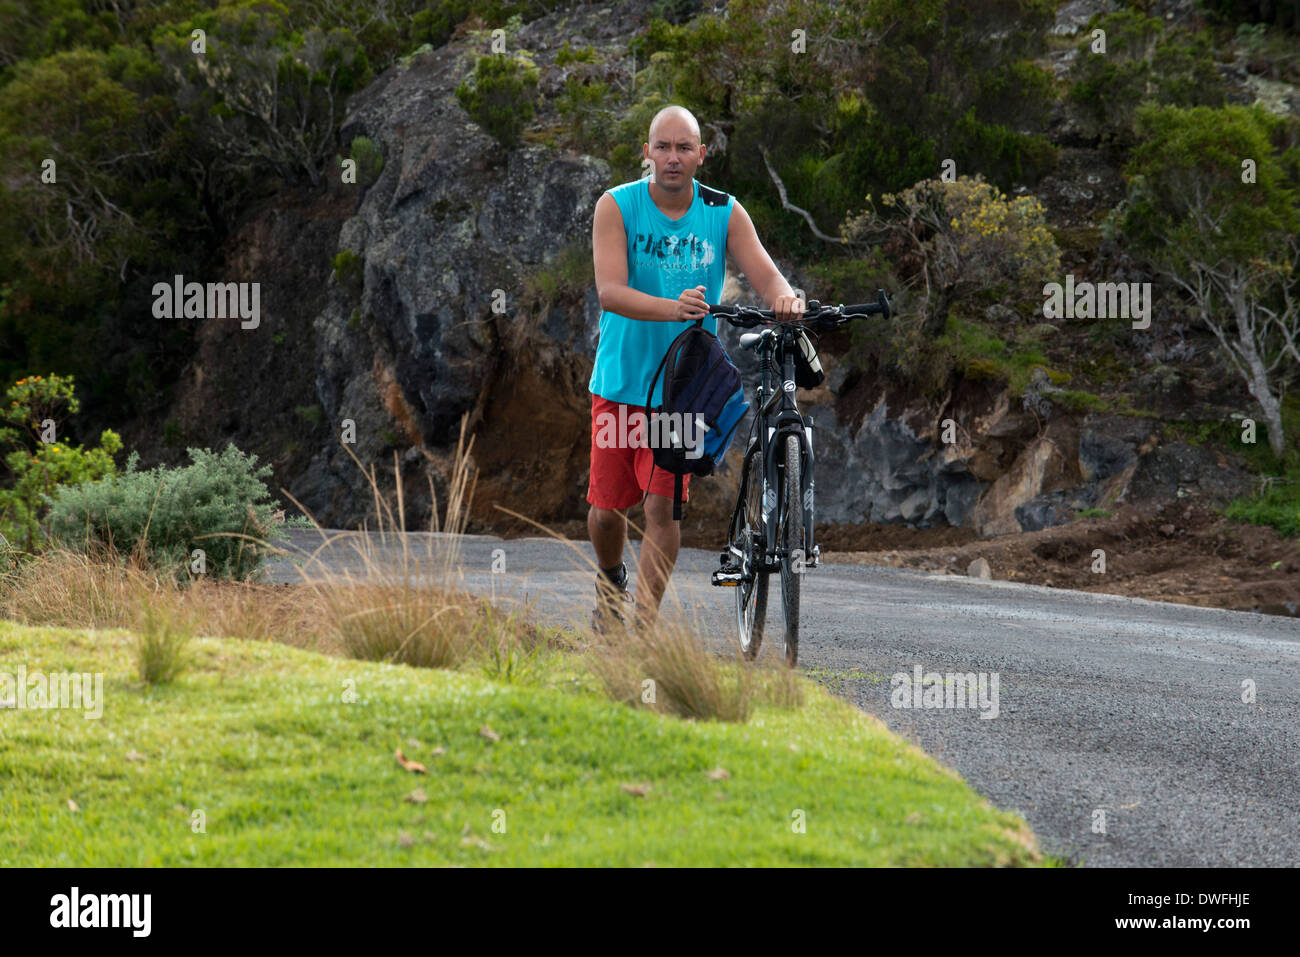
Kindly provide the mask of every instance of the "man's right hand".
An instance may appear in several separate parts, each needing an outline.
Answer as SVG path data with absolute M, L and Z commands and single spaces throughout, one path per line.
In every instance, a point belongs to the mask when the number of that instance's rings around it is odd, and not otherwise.
M 708 315 L 708 304 L 704 296 L 705 286 L 699 285 L 693 288 L 688 288 L 682 292 L 676 304 L 675 321 L 693 321 Z

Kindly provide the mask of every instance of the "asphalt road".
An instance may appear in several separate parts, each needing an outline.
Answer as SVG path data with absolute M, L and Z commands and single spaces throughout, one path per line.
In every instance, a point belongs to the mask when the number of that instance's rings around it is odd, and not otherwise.
M 995 804 L 1024 814 L 1047 851 L 1086 866 L 1299 866 L 1300 862 L 1300 623 L 1293 619 L 886 568 L 828 563 L 809 571 L 804 583 L 800 665 L 812 676 L 950 766 Z M 544 537 L 505 541 L 488 536 L 465 536 L 461 548 L 462 585 L 503 602 L 531 602 L 540 620 L 563 624 L 588 617 L 594 596 L 589 544 L 573 547 Z M 734 593 L 707 584 L 717 553 L 682 549 L 663 613 L 686 616 L 719 643 L 734 639 Z M 925 672 L 985 675 L 985 697 L 961 707 L 894 707 L 917 699 L 895 674 L 913 675 L 917 665 Z M 365 576 L 352 534 L 326 549 L 307 570 L 314 576 Z M 444 555 L 445 537 L 407 533 L 408 552 L 427 568 L 429 553 Z M 782 613 L 777 589 L 771 593 L 764 654 L 778 655 Z M 400 540 L 371 533 L 372 556 L 390 568 L 400 566 Z M 291 546 L 306 555 L 322 542 L 316 531 L 292 530 Z M 302 573 L 289 558 L 272 564 L 272 581 L 300 581 Z M 635 542 L 627 558 L 635 573 Z M 1252 686 L 1254 702 L 1242 700 Z

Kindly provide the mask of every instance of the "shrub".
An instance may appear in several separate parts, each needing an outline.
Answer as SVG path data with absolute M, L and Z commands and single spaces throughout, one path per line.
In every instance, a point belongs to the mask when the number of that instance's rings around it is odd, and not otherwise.
M 1291 538 L 1300 537 L 1300 469 L 1293 469 L 1289 475 L 1276 477 L 1266 483 L 1262 491 L 1254 495 L 1237 499 L 1228 504 L 1224 511 L 1224 516 L 1232 520 L 1273 527 L 1282 535 Z
M 350 148 L 350 158 L 354 160 L 356 164 L 358 185 L 365 187 L 372 185 L 378 178 L 384 166 L 384 159 L 381 149 L 373 140 L 363 136 L 358 136 L 351 141 Z
M 1275 0 L 1201 0 L 1201 5 L 1205 11 L 1221 22 L 1230 23 L 1244 21 L 1251 23 L 1270 23 L 1288 30 L 1293 33 L 1300 33 L 1300 7 L 1293 3 L 1279 2 Z
M 186 577 L 193 549 L 204 550 L 204 574 L 219 579 L 248 579 L 260 570 L 267 551 L 265 542 L 272 524 L 272 508 L 264 480 L 271 472 L 270 465 L 255 469 L 256 458 L 229 445 L 219 455 L 206 449 L 187 449 L 193 464 L 178 468 L 159 467 L 146 472 L 136 471 L 138 455 L 132 454 L 125 473 L 64 490 L 52 504 L 49 516 L 49 536 L 64 545 L 92 552 L 116 552 L 138 548 L 152 565 L 179 579 Z
M 65 417 L 80 410 L 72 378 L 52 375 L 21 379 L 7 391 L 3 408 L 0 412 L 0 448 L 11 448 L 4 460 L 11 476 L 11 487 L 0 490 L 0 534 L 12 539 L 12 545 L 32 552 L 43 542 L 39 522 L 45 508 L 43 499 L 63 487 L 96 480 L 116 472 L 112 456 L 122 449 L 122 441 L 111 429 L 102 431 L 99 448 L 91 449 L 56 440 Z
M 358 299 L 363 289 L 364 277 L 364 260 L 352 250 L 344 249 L 337 254 L 331 261 L 333 275 L 341 288 L 345 290 L 351 299 Z
M 845 221 L 841 231 L 847 242 L 882 242 L 898 264 L 900 275 L 923 284 L 925 291 L 923 333 L 930 338 L 943 333 L 950 308 L 958 301 L 1006 286 L 1002 298 L 1018 299 L 1037 291 L 1046 278 L 1059 273 L 1061 253 L 1047 225 L 1044 209 L 1035 196 L 1024 196 L 1011 200 L 980 176 L 961 176 L 951 182 L 928 178 L 901 193 L 881 196 L 882 205 L 893 208 L 892 215 L 881 215 L 868 196 L 869 209 Z
M 527 51 L 520 51 L 514 58 L 501 54 L 480 57 L 477 61 L 472 83 L 466 79 L 455 90 L 458 101 L 475 122 L 508 149 L 518 144 L 520 130 L 532 119 L 540 72 L 533 64 Z
M 564 66 L 573 63 L 591 63 L 597 60 L 596 52 L 592 46 L 588 45 L 582 49 L 572 49 L 566 39 L 558 53 L 557 51 L 555 62 L 557 66 Z

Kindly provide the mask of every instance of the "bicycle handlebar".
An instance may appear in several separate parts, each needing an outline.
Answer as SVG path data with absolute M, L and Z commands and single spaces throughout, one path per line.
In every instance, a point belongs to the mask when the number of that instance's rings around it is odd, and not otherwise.
M 878 289 L 876 302 L 850 305 L 824 306 L 817 300 L 808 300 L 805 311 L 801 317 L 784 321 L 777 320 L 774 310 L 756 308 L 734 304 L 729 305 L 709 304 L 709 314 L 725 317 L 734 326 L 749 328 L 762 323 L 838 326 L 852 319 L 880 315 L 887 320 L 891 314 L 890 304 L 883 289 Z

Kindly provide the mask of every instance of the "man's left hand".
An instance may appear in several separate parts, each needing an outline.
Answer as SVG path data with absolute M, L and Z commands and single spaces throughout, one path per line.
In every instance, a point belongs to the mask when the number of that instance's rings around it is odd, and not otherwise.
M 805 306 L 804 301 L 794 296 L 779 296 L 772 308 L 778 320 L 784 321 L 801 317 L 804 312 Z

